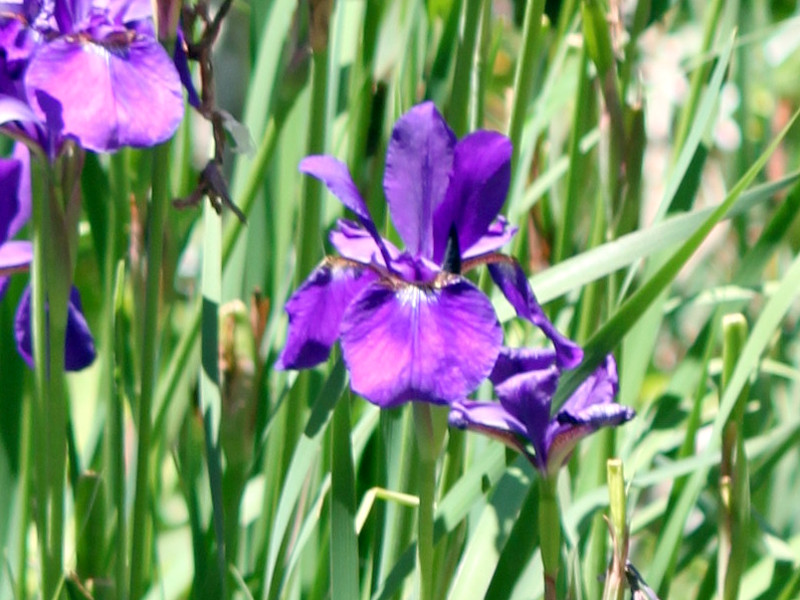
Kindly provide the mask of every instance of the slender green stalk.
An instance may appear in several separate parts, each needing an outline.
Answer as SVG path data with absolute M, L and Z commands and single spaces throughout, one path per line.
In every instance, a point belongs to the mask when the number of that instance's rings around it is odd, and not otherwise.
M 30 517 L 31 483 L 32 476 L 31 471 L 31 458 L 33 451 L 33 423 L 34 407 L 32 402 L 22 402 L 22 433 L 20 441 L 20 447 L 22 451 L 20 462 L 20 481 L 18 489 L 18 499 L 17 504 L 19 512 L 17 536 L 17 545 L 16 584 L 14 588 L 16 600 L 26 600 L 27 596 L 26 578 L 28 549 L 28 539 L 27 535 Z
M 540 543 L 544 577 L 545 600 L 557 600 L 557 584 L 560 562 L 561 540 L 561 533 L 560 516 L 556 489 L 558 473 L 551 475 L 542 475 L 539 479 L 539 521 Z
M 149 229 L 147 253 L 147 271 L 145 296 L 140 398 L 139 399 L 137 460 L 134 505 L 133 509 L 130 578 L 130 598 L 135 599 L 143 597 L 147 551 L 147 534 L 149 527 L 147 516 L 150 477 L 151 413 L 157 368 L 158 326 L 160 288 L 164 227 L 168 203 L 169 142 L 153 148 L 152 198 L 148 217 Z
M 109 467 L 111 474 L 111 496 L 115 512 L 116 531 L 115 536 L 115 587 L 118 600 L 127 598 L 127 580 L 128 572 L 127 553 L 125 467 L 124 442 L 124 399 L 121 391 L 124 386 L 122 382 L 121 365 L 115 364 L 113 371 L 114 380 L 112 387 L 114 401 L 110 404 L 109 458 L 110 462 Z M 124 348 L 124 334 L 121 325 L 122 306 L 124 296 L 125 264 L 122 260 L 117 265 L 113 298 L 113 336 L 115 362 L 119 363 L 122 359 Z
M 622 600 L 626 590 L 626 568 L 628 552 L 628 529 L 626 517 L 626 504 L 625 487 L 622 462 L 618 459 L 608 459 L 607 464 L 610 516 L 610 526 L 612 534 L 613 548 L 612 563 L 607 573 L 603 596 L 603 600 Z
M 674 154 L 673 161 L 675 161 L 683 147 L 696 115 L 702 91 L 713 65 L 713 61 L 708 61 L 694 70 L 691 80 L 689 96 L 680 115 L 673 143 Z M 723 0 L 712 0 L 708 9 L 707 18 L 705 22 L 702 45 L 698 55 L 703 56 L 712 49 L 717 32 L 720 15 L 725 3 Z
M 528 105 L 531 98 L 535 64 L 537 59 L 538 43 L 545 0 L 528 0 L 524 20 L 522 49 L 515 73 L 514 88 L 515 92 L 510 121 L 508 135 L 513 145 L 512 164 L 512 174 L 516 171 L 520 151 L 522 132 Z
M 444 423 L 438 422 L 439 411 L 430 404 L 423 402 L 413 402 L 415 430 L 419 452 L 418 479 L 418 492 L 419 498 L 418 521 L 417 554 L 419 581 L 419 600 L 433 600 L 435 591 L 434 554 L 434 520 L 436 493 L 436 465 L 445 432 Z
M 37 468 L 38 523 L 42 556 L 43 586 L 44 598 L 56 598 L 62 577 L 63 557 L 64 496 L 66 459 L 66 430 L 67 414 L 64 381 L 64 360 L 68 298 L 71 281 L 72 263 L 70 257 L 63 200 L 65 196 L 56 187 L 54 167 L 49 161 L 32 158 L 32 180 L 34 188 L 33 215 L 34 254 L 33 274 L 34 356 L 37 390 L 36 430 L 42 432 L 37 437 Z M 66 189 L 66 198 L 71 198 L 71 192 Z
M 453 131 L 460 137 L 466 133 L 469 122 L 469 113 L 472 84 L 472 74 L 475 61 L 475 48 L 480 26 L 481 8 L 484 0 L 465 0 L 463 7 L 463 21 L 454 74 L 450 104 L 447 114 L 448 121 Z
M 719 597 L 725 600 L 734 600 L 738 597 L 741 580 L 744 573 L 748 546 L 747 542 L 750 510 L 749 483 L 743 433 L 745 406 L 749 392 L 749 386 L 745 385 L 739 395 L 722 433 L 722 452 L 720 466 L 720 494 L 722 502 L 720 514 L 717 576 Z M 723 390 L 727 388 L 736 366 L 737 361 L 747 340 L 748 328 L 744 315 L 737 313 L 723 317 L 723 363 L 722 382 Z
M 116 323 L 124 278 L 124 263 L 118 264 L 117 247 L 118 214 L 117 207 L 122 207 L 127 200 L 129 192 L 127 173 L 127 152 L 119 151 L 110 158 L 112 196 L 107 204 L 107 213 L 104 279 L 105 317 L 103 325 L 103 339 L 107 350 L 101 354 L 103 387 L 107 403 L 106 412 L 109 423 L 108 433 L 105 437 L 105 463 L 108 468 L 110 508 L 109 521 L 115 523 L 114 547 L 115 589 L 120 600 L 126 598 L 127 554 L 125 523 L 125 475 L 124 452 L 124 411 L 123 402 L 117 387 L 116 362 L 121 360 L 121 353 L 116 353 Z

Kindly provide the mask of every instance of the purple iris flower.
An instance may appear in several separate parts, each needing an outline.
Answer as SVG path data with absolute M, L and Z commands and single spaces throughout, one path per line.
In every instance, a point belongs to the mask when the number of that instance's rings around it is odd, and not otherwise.
M 491 371 L 502 345 L 502 332 L 490 300 L 461 274 L 476 264 L 512 261 L 492 253 L 513 237 L 515 230 L 498 214 L 507 193 L 510 177 L 511 142 L 498 132 L 478 131 L 458 140 L 430 101 L 414 107 L 396 122 L 387 151 L 383 187 L 395 228 L 407 247 L 403 252 L 381 237 L 345 165 L 330 156 L 309 156 L 300 163 L 300 171 L 320 179 L 358 218 L 359 223 L 341 219 L 329 238 L 342 257 L 327 257 L 287 302 L 289 325 L 286 345 L 275 366 L 280 369 L 308 368 L 326 360 L 335 341 L 339 339 L 354 391 L 381 407 L 392 407 L 412 399 L 445 404 L 469 395 Z M 513 292 L 512 304 L 519 298 L 532 303 L 525 316 L 542 313 L 526 281 L 510 282 L 508 267 L 498 267 L 504 293 L 517 282 L 524 288 Z M 571 365 L 580 360 L 580 349 L 567 339 L 552 335 L 552 324 L 545 331 L 557 345 L 559 357 Z
M 500 403 L 463 400 L 452 404 L 449 419 L 451 426 L 474 430 L 496 438 L 524 454 L 541 473 L 552 476 L 565 464 L 578 441 L 602 427 L 621 425 L 634 417 L 634 410 L 614 402 L 618 389 L 618 379 L 615 360 L 611 355 L 587 378 L 565 403 L 554 417 L 550 417 L 551 400 L 556 390 L 561 370 L 557 365 L 555 352 L 548 349 L 515 349 L 503 348 L 490 376 Z
M 54 138 L 74 137 L 83 148 L 99 152 L 114 151 L 123 146 L 145 147 L 163 142 L 173 135 L 183 117 L 183 99 L 180 78 L 172 61 L 155 36 L 149 0 L 24 0 L 20 3 L 0 2 L 0 121 L 13 133 L 24 135 L 53 155 Z
M 28 270 L 33 257 L 31 242 L 12 239 L 30 217 L 31 211 L 29 152 L 23 144 L 16 144 L 12 158 L 0 159 L 0 301 L 6 293 L 9 275 Z M 73 286 L 69 299 L 65 354 L 65 369 L 73 371 L 83 369 L 93 362 L 95 355 L 94 341 L 82 311 L 79 293 Z M 20 301 L 15 318 L 15 335 L 19 352 L 29 365 L 33 367 L 31 335 L 31 308 L 30 287 L 27 286 Z

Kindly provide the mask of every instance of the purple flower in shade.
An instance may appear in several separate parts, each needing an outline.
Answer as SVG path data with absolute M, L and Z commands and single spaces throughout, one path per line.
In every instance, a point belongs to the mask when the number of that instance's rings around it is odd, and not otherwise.
M 560 372 L 554 351 L 547 349 L 513 349 L 503 348 L 490 376 L 500 403 L 463 400 L 452 404 L 449 419 L 451 426 L 474 430 L 496 438 L 524 454 L 541 473 L 552 476 L 565 464 L 578 441 L 602 427 L 621 425 L 634 417 L 634 410 L 614 402 L 618 389 L 618 380 L 615 360 L 611 355 L 587 378 L 565 403 L 554 417 L 550 417 L 551 400 L 558 383 Z
M 69 136 L 75 138 L 83 148 L 99 152 L 113 151 L 123 146 L 146 147 L 165 141 L 175 132 L 183 116 L 183 99 L 180 78 L 172 61 L 155 36 L 149 0 L 24 0 L 20 3 L 0 3 L 0 113 L 0 120 L 11 133 L 31 139 L 53 157 L 61 140 Z
M 28 270 L 33 257 L 32 247 L 29 241 L 11 239 L 29 219 L 31 210 L 29 156 L 28 149 L 22 144 L 16 144 L 12 158 L 0 159 L 0 301 L 5 296 L 9 275 Z M 69 300 L 65 352 L 65 370 L 80 370 L 92 363 L 95 357 L 94 342 L 81 308 L 80 295 L 73 286 Z M 15 316 L 15 335 L 19 352 L 32 368 L 31 314 L 30 287 L 26 287 Z
M 335 341 L 340 339 L 353 390 L 380 407 L 391 407 L 412 399 L 445 404 L 466 397 L 490 373 L 502 345 L 502 331 L 490 302 L 462 273 L 474 265 L 497 262 L 513 264 L 510 258 L 492 254 L 516 233 L 498 213 L 506 197 L 510 176 L 511 143 L 503 134 L 480 130 L 458 140 L 431 102 L 414 107 L 396 122 L 387 150 L 384 190 L 393 224 L 407 247 L 403 252 L 381 237 L 345 165 L 330 156 L 309 156 L 300 163 L 300 171 L 320 179 L 360 221 L 340 220 L 329 239 L 342 256 L 326 258 L 287 302 L 289 325 L 286 345 L 275 366 L 280 369 L 305 369 L 326 360 Z M 549 323 L 544 330 L 555 342 L 559 358 L 571 366 L 581 359 L 580 349 L 567 339 L 551 335 L 555 330 Z M 529 301 L 526 317 L 542 313 L 523 276 L 522 290 L 514 289 L 514 301 Z M 500 266 L 504 291 L 514 285 L 507 275 L 516 272 Z

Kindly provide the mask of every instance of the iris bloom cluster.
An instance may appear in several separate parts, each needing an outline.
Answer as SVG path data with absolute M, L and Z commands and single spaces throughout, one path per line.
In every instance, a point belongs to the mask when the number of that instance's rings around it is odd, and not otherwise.
M 150 0 L 0 0 L 0 130 L 27 145 L 38 156 L 55 164 L 66 145 L 97 152 L 112 152 L 124 146 L 147 147 L 166 141 L 175 133 L 184 113 L 182 86 L 177 69 L 155 35 Z M 11 273 L 28 269 L 32 258 L 31 243 L 12 239 L 31 215 L 30 165 L 28 151 L 19 144 L 13 157 L 0 162 L 0 298 Z M 78 370 L 91 363 L 95 354 L 92 338 L 81 311 L 79 294 L 74 287 L 69 297 L 65 369 Z M 31 364 L 30 289 L 25 290 L 17 312 L 15 330 L 19 352 Z M 81 160 L 73 160 L 70 178 L 78 181 Z
M 406 246 L 403 251 L 381 237 L 345 165 L 331 156 L 309 156 L 300 163 L 300 171 L 319 179 L 359 220 L 340 220 L 328 239 L 342 256 L 326 258 L 286 303 L 289 322 L 286 344 L 275 366 L 282 369 L 304 369 L 325 361 L 338 338 L 354 392 L 385 409 L 411 400 L 451 405 L 451 424 L 492 433 L 515 440 L 514 447 L 525 449 L 518 435 L 534 445 L 535 464 L 544 468 L 561 461 L 566 440 L 602 425 L 616 424 L 632 417 L 631 411 L 612 403 L 616 392 L 616 373 L 612 357 L 576 392 L 553 423 L 549 423 L 549 404 L 561 371 L 575 366 L 582 360 L 582 348 L 560 334 L 546 317 L 517 261 L 497 252 L 516 232 L 499 213 L 509 188 L 511 143 L 503 134 L 479 130 L 458 141 L 432 103 L 415 106 L 396 122 L 388 145 L 383 187 L 393 225 Z M 535 323 L 553 343 L 553 350 L 510 350 L 503 347 L 503 333 L 490 301 L 463 273 L 483 264 L 519 316 Z M 501 403 L 477 403 L 465 399 L 489 376 L 496 384 Z
M 12 157 L 0 160 L 0 302 L 6 293 L 10 274 L 27 270 L 32 262 L 33 254 L 31 241 L 13 239 L 31 216 L 31 196 L 29 158 L 29 151 L 23 144 L 17 143 Z M 82 311 L 79 292 L 74 286 L 70 294 L 68 310 L 65 349 L 65 369 L 71 371 L 81 370 L 92 363 L 96 355 L 94 341 Z M 31 289 L 27 286 L 20 300 L 15 317 L 15 336 L 18 350 L 29 366 L 33 367 L 33 357 L 31 328 Z

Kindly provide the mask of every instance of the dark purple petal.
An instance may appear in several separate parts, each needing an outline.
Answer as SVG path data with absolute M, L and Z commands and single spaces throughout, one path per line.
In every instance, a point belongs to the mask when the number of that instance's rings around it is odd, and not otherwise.
M 73 287 L 70 294 L 67 317 L 67 324 L 65 344 L 65 371 L 77 371 L 86 368 L 94 361 L 96 354 L 93 337 L 83 314 L 78 288 Z M 33 368 L 31 302 L 31 294 L 29 285 L 25 290 L 19 304 L 15 318 L 15 335 L 19 353 L 31 368 Z
M 304 283 L 292 296 L 286 304 L 285 309 L 289 316 L 289 323 L 286 344 L 275 365 L 275 369 L 300 369 L 312 367 L 326 360 L 334 343 L 339 336 L 341 320 L 345 310 L 359 292 L 376 278 L 376 274 L 368 269 L 341 261 L 328 259 L 315 269 Z
M 342 256 L 366 264 L 375 263 L 387 266 L 379 248 L 376 243 L 374 237 L 361 226 L 352 221 L 344 219 L 339 219 L 335 228 L 330 231 L 329 236 L 330 242 Z M 382 241 L 392 261 L 400 256 L 400 251 L 386 239 Z
M 554 350 L 547 348 L 514 348 L 502 347 L 489 379 L 497 386 L 511 377 L 528 371 L 543 370 L 555 365 L 556 359 L 556 354 Z
M 413 255 L 432 259 L 434 250 L 433 241 L 433 217 L 438 206 L 443 200 L 448 187 L 453 161 L 454 135 L 431 101 L 414 107 L 400 118 L 394 127 L 387 151 L 384 178 L 384 189 L 394 226 L 408 249 Z
M 528 433 L 524 425 L 506 410 L 501 404 L 494 402 L 483 402 L 465 400 L 451 404 L 448 420 L 451 426 L 461 429 L 467 429 L 487 435 L 504 443 L 517 450 L 528 454 L 519 437 L 528 438 Z
M 495 387 L 495 391 L 503 407 L 512 415 L 524 424 L 527 436 L 536 451 L 537 461 L 545 461 L 548 452 L 545 437 L 550 417 L 549 415 L 552 397 L 557 387 L 559 378 L 559 371 L 557 367 L 551 366 L 543 369 L 524 372 L 511 377 Z
M 187 50 L 185 38 L 182 30 L 178 28 L 174 47 L 173 60 L 182 84 L 187 92 L 187 99 L 190 105 L 196 109 L 200 109 L 201 101 L 199 95 L 194 85 L 189 67 Z
M 618 392 L 618 377 L 615 359 L 610 353 L 599 367 L 588 377 L 583 382 L 563 405 L 558 414 L 559 421 L 564 418 L 574 422 L 581 422 L 581 412 L 595 405 L 613 403 Z
M 15 234 L 10 231 L 12 223 L 17 220 L 19 209 L 18 191 L 21 172 L 21 165 L 18 161 L 11 159 L 0 159 L 0 245 Z
M 583 352 L 581 348 L 571 340 L 561 334 L 549 320 L 536 299 L 524 272 L 518 263 L 513 259 L 509 261 L 490 263 L 488 267 L 493 280 L 516 311 L 517 315 L 530 321 L 539 327 L 543 332 L 553 343 L 556 350 L 558 363 L 561 368 L 572 368 L 582 361 Z
M 31 242 L 21 240 L 19 241 L 9 241 L 0 245 L 0 275 L 6 276 L 26 269 L 32 261 L 33 253 Z
M 390 262 L 388 250 L 383 246 L 383 241 L 376 228 L 366 205 L 357 188 L 345 164 L 330 156 L 324 155 L 307 156 L 299 163 L 299 170 L 303 173 L 310 175 L 322 181 L 330 191 L 334 195 L 350 210 L 356 215 L 369 234 L 373 237 L 376 247 L 380 249 L 386 263 Z
M 462 251 L 462 255 L 463 259 L 467 259 L 477 257 L 497 250 L 510 241 L 517 232 L 518 228 L 509 224 L 506 218 L 501 215 L 491 224 L 484 235 L 466 251 Z
M 499 212 L 506 197 L 510 180 L 510 166 L 512 147 L 510 140 L 500 133 L 487 131 L 476 131 L 461 140 L 455 145 L 451 179 L 444 199 L 435 209 L 433 220 L 434 249 L 433 262 L 440 263 L 444 255 L 451 226 L 455 225 L 460 249 L 463 256 L 482 238 Z
M 348 308 L 342 320 L 341 343 L 353 390 L 375 404 L 387 408 L 412 400 L 446 403 L 462 399 L 474 390 L 489 373 L 496 359 L 502 340 L 502 332 L 489 299 L 469 282 L 459 277 L 452 277 L 448 282 L 437 286 L 392 285 L 379 281 L 365 289 Z
M 42 105 L 44 98 L 51 98 L 60 104 L 64 135 L 75 135 L 84 148 L 100 152 L 112 151 L 124 146 L 145 147 L 155 145 L 171 138 L 183 117 L 183 101 L 180 79 L 172 61 L 163 48 L 154 38 L 136 36 L 130 43 L 112 42 L 101 44 L 73 38 L 59 38 L 41 48 L 31 60 L 26 75 L 29 100 L 42 118 L 54 119 L 53 111 Z
M 31 214 L 31 198 L 29 152 L 25 144 L 17 143 L 14 148 L 13 158 L 5 159 L 0 159 L 0 246 L 4 241 L 13 237 L 29 219 Z
M 604 363 L 593 372 L 567 401 L 547 430 L 546 439 L 548 450 L 548 470 L 552 472 L 561 467 L 568 459 L 573 449 L 580 440 L 602 427 L 619 425 L 628 421 L 636 415 L 633 409 L 613 402 L 618 390 L 618 380 L 615 361 L 612 355 L 608 355 Z

